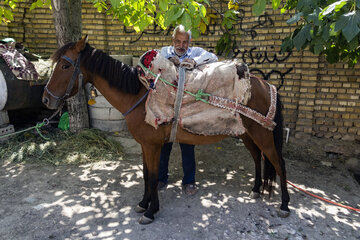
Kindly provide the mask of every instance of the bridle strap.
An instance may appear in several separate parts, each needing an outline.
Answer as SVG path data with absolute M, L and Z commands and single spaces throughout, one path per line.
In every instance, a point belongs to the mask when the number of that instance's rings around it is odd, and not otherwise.
M 75 64 L 73 60 L 65 55 L 60 58 L 62 58 L 69 62 L 70 63 L 75 67 Z
M 61 97 L 57 96 L 50 91 L 47 87 L 48 84 L 46 85 L 44 89 L 48 92 L 47 93 L 57 100 L 63 100 L 67 98 L 69 96 L 74 85 L 77 77 L 79 77 L 79 89 L 82 88 L 82 74 L 80 70 L 80 67 L 81 53 L 80 53 L 76 61 L 76 63 L 70 58 L 64 55 L 61 58 L 66 60 L 67 61 L 73 66 L 74 66 L 74 73 L 73 71 L 72 77 L 67 87 L 65 94 L 62 96 Z
M 74 67 L 75 68 L 72 76 L 71 80 L 68 85 L 65 93 L 63 97 L 62 97 L 63 99 L 67 98 L 70 94 L 73 87 L 76 79 L 78 76 L 80 72 L 80 63 L 81 53 L 80 53 L 76 61 L 76 62 L 75 66 L 74 63 L 70 58 L 66 56 L 63 56 L 61 57 L 71 63 Z

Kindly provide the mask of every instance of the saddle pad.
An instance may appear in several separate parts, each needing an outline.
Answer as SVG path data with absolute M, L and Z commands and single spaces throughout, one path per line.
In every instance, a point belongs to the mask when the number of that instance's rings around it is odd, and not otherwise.
M 21 80 L 36 80 L 38 79 L 38 75 L 34 66 L 30 61 L 25 58 L 22 54 L 9 44 L 0 44 L 0 57 L 2 57 L 5 61 L 8 66 L 16 77 Z
M 236 61 L 228 61 L 226 62 L 217 62 L 204 65 L 190 71 L 186 71 L 185 91 L 196 94 L 200 90 L 206 93 L 225 98 L 231 99 L 245 105 L 250 98 L 250 83 L 249 74 L 245 74 L 246 78 L 239 78 L 237 74 Z M 245 131 L 239 113 L 225 109 L 219 108 L 195 99 L 195 97 L 185 92 L 183 97 L 179 123 L 180 127 L 192 133 L 206 136 L 215 135 L 228 135 L 237 136 L 242 135 Z M 156 128 L 161 124 L 171 123 L 174 116 L 174 104 L 177 88 L 169 85 L 160 80 L 156 84 L 155 89 L 151 89 L 146 104 L 146 122 Z M 151 63 L 150 70 L 157 75 L 161 71 L 161 78 L 175 85 L 177 84 L 177 69 L 172 62 L 157 54 Z

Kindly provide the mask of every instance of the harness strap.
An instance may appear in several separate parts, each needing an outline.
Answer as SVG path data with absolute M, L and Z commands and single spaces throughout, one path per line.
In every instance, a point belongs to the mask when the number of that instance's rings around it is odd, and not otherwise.
M 265 116 L 254 110 L 246 106 L 236 102 L 230 99 L 214 96 L 210 96 L 209 103 L 214 106 L 236 112 L 249 118 L 255 121 L 265 128 L 271 131 L 275 128 L 276 124 L 273 120 L 276 112 L 276 95 L 277 91 L 275 86 L 269 84 L 270 88 L 270 106 L 267 115 Z
M 146 93 L 130 108 L 127 112 L 123 114 L 124 118 L 126 116 L 140 104 L 149 93 L 150 89 L 148 89 Z
M 185 75 L 185 68 L 181 67 L 179 67 L 179 78 L 177 92 L 175 101 L 174 106 L 174 120 L 172 124 L 171 132 L 169 141 L 172 142 L 174 142 L 176 138 L 177 128 L 177 127 L 179 120 L 181 106 L 184 93 Z

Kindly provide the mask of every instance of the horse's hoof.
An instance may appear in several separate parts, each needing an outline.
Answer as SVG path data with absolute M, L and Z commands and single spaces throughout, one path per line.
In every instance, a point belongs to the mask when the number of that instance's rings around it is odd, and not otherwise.
M 135 212 L 140 213 L 142 213 L 146 211 L 147 210 L 139 205 L 138 205 L 134 208 Z
M 149 224 L 153 222 L 153 219 L 147 217 L 143 215 L 143 216 L 140 217 L 138 221 L 140 224 L 144 225 Z
M 290 214 L 290 212 L 288 211 L 283 210 L 279 209 L 278 213 L 277 213 L 279 217 L 283 218 L 287 218 Z
M 252 191 L 251 192 L 249 196 L 250 198 L 255 199 L 259 198 L 260 197 L 260 193 Z

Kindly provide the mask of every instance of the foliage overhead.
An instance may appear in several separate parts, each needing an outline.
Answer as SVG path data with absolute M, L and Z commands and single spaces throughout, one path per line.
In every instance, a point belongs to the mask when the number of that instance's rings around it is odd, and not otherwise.
M 187 30 L 192 29 L 194 39 L 200 35 L 201 24 L 209 24 L 206 15 L 207 11 L 206 8 L 210 5 L 208 0 L 184 0 L 180 2 L 173 0 L 129 0 L 125 1 L 111 0 L 107 1 L 103 0 L 87 0 L 88 2 L 92 2 L 99 12 L 104 12 L 123 23 L 126 26 L 132 26 L 137 32 L 141 32 L 154 23 L 164 29 L 165 29 L 172 24 L 183 24 Z
M 346 62 L 352 67 L 359 61 L 360 55 L 360 0 L 331 0 L 327 1 L 323 0 L 284 0 L 281 12 L 284 13 L 290 10 L 294 13 L 292 17 L 287 20 L 288 25 L 296 24 L 296 28 L 291 34 L 283 40 L 282 50 L 287 51 L 295 48 L 299 50 L 309 47 L 310 51 L 317 55 L 324 54 L 329 63 L 335 63 L 339 61 Z M 254 13 L 259 14 L 264 11 L 267 0 L 256 0 L 253 10 Z M 272 5 L 275 10 L 280 6 L 281 0 L 272 0 Z
M 8 23 L 14 20 L 13 13 L 12 11 L 17 7 L 20 2 L 23 2 L 23 0 L 4 0 L 3 2 L 3 6 L 0 5 L 0 23 Z M 32 10 L 36 8 L 37 7 L 47 6 L 51 7 L 51 0 L 35 0 L 31 5 L 30 10 Z
M 289 51 L 295 48 L 301 50 L 307 48 L 316 55 L 324 54 L 329 63 L 335 63 L 339 61 L 346 62 L 351 66 L 355 65 L 360 57 L 360 0 L 255 0 L 251 10 L 257 16 L 265 12 L 268 4 L 275 10 L 281 8 L 281 13 L 291 12 L 292 16 L 286 21 L 290 25 L 296 24 L 292 33 L 283 40 L 282 51 Z M 203 0 L 128 0 L 124 1 L 116 0 L 86 0 L 92 3 L 99 12 L 103 12 L 122 22 L 126 26 L 132 26 L 136 32 L 142 32 L 151 25 L 155 24 L 163 29 L 182 23 L 186 29 L 191 29 L 195 38 L 206 32 L 207 26 L 214 21 L 221 22 L 221 29 L 223 33 L 217 43 L 216 50 L 218 54 L 228 55 L 238 44 L 236 36 L 240 36 L 241 32 L 236 26 L 244 0 L 229 0 L 227 9 L 216 9 L 215 1 Z M 0 15 L 2 23 L 13 20 L 12 10 L 23 0 L 4 0 L 4 6 L 0 6 Z M 37 0 L 31 5 L 31 9 L 43 6 L 50 6 L 51 0 Z

